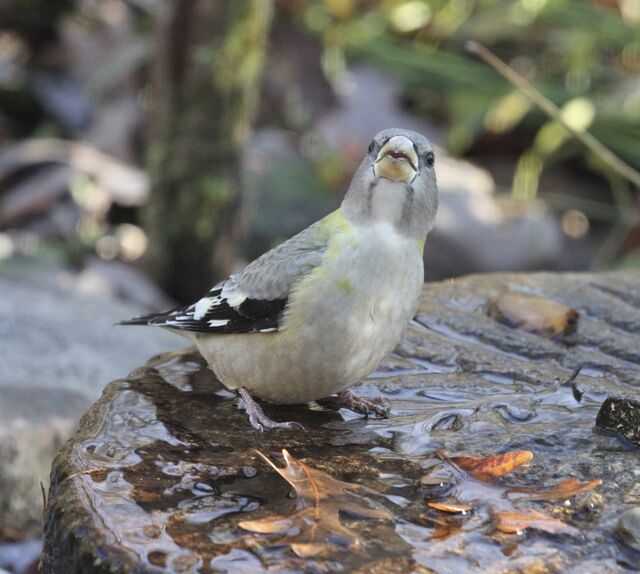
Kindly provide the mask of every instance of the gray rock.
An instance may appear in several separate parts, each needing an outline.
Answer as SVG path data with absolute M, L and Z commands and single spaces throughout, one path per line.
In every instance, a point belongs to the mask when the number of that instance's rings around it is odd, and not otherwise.
M 616 532 L 620 538 L 628 547 L 640 552 L 640 507 L 635 507 L 624 512 L 620 517 L 616 526 Z
M 73 287 L 65 276 L 56 271 L 35 276 L 28 274 L 6 273 L 0 276 L 0 340 L 4 341 L 0 349 L 0 357 L 3 367 L 0 371 L 0 386 L 14 386 L 23 387 L 27 384 L 43 388 L 75 390 L 92 400 L 98 397 L 106 383 L 127 373 L 147 357 L 161 351 L 185 347 L 181 339 L 158 329 L 136 329 L 114 326 L 116 322 L 147 310 L 138 305 L 128 304 L 112 297 L 83 295 Z M 98 289 L 91 294 L 100 295 Z
M 5 273 L 0 276 L 0 359 L 2 366 L 0 370 L 0 536 L 15 538 L 39 535 L 43 508 L 40 482 L 47 486 L 50 463 L 58 449 L 73 433 L 82 414 L 110 380 L 126 374 L 133 367 L 155 353 L 184 346 L 181 339 L 159 330 L 113 327 L 114 322 L 149 310 L 137 304 L 124 303 L 112 297 L 83 295 L 64 280 L 65 275 L 57 270 L 32 273 Z
M 621 452 L 616 438 L 592 432 L 596 413 L 606 393 L 637 390 L 640 372 L 640 276 L 637 272 L 602 274 L 494 274 L 426 285 L 419 312 L 392 358 L 356 391 L 369 398 L 382 393 L 392 406 L 390 419 L 366 419 L 348 412 L 313 407 L 264 405 L 268 415 L 278 420 L 298 420 L 307 431 L 253 432 L 231 393 L 225 391 L 194 349 L 158 356 L 122 380 L 112 382 L 82 420 L 78 433 L 60 452 L 53 463 L 45 532 L 44 571 L 51 574 L 83 572 L 105 573 L 220 570 L 268 572 L 542 572 L 550 573 L 606 572 L 623 574 L 626 550 L 610 542 L 619 515 L 637 493 L 637 457 Z M 603 479 L 601 486 L 570 499 L 525 504 L 563 521 L 579 531 L 581 535 L 495 535 L 487 505 L 480 504 L 471 516 L 453 516 L 426 508 L 425 500 L 447 500 L 449 483 L 442 480 L 443 455 L 482 456 L 516 450 L 532 450 L 532 462 L 499 482 L 501 486 L 547 487 L 573 476 L 581 481 Z M 361 551 L 345 551 L 343 536 L 336 536 L 330 554 L 301 560 L 282 541 L 283 533 L 257 534 L 241 528 L 241 522 L 304 511 L 291 497 L 291 488 L 258 458 L 256 448 L 274 459 L 284 447 L 299 460 L 337 479 L 368 487 L 361 495 L 373 505 L 384 506 L 394 520 L 360 520 L 345 514 L 342 522 L 361 539 Z M 487 313 L 488 304 L 507 289 L 534 294 L 573 306 L 581 313 L 576 331 L 564 340 L 551 339 L 500 324 Z M 450 525 L 450 519 L 464 526 L 446 539 L 438 539 L 435 526 Z M 282 520 L 278 526 L 295 539 L 299 523 Z M 581 394 L 572 392 L 571 379 Z

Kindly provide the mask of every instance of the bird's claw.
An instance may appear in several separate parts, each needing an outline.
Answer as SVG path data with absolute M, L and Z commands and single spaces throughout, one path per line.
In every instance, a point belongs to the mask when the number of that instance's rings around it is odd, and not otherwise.
M 295 429 L 304 430 L 303 425 L 294 421 L 280 422 L 274 421 L 265 414 L 261 406 L 257 403 L 246 389 L 240 388 L 238 391 L 241 397 L 239 404 L 239 408 L 245 410 L 248 415 L 250 423 L 254 429 L 264 433 L 265 430 L 282 429 Z

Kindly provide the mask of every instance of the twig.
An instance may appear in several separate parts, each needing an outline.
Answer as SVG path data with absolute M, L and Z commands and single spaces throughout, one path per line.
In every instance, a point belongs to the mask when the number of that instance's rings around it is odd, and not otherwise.
M 475 54 L 523 92 L 534 104 L 559 123 L 577 139 L 616 172 L 640 188 L 640 173 L 617 156 L 608 148 L 587 131 L 577 130 L 570 126 L 562 116 L 562 112 L 559 107 L 542 94 L 531 84 L 484 46 L 475 41 L 468 41 L 465 46 L 468 52 Z
M 577 377 L 583 369 L 583 365 L 576 367 L 569 378 L 565 382 L 562 386 L 571 386 L 572 392 L 574 398 L 577 402 L 581 402 L 582 397 L 584 393 L 577 386 L 575 382 Z

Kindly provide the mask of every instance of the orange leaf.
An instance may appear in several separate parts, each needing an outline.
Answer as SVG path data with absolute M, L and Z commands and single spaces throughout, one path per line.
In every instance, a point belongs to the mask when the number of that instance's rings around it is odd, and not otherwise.
M 551 338 L 560 335 L 570 335 L 576 332 L 579 316 L 579 312 L 561 303 L 548 299 L 523 293 L 507 292 L 501 295 L 490 304 L 489 315 L 498 321 L 510 327 L 519 329 L 545 337 Z
M 508 494 L 510 498 L 521 500 L 538 501 L 561 499 L 567 499 L 581 492 L 592 489 L 604 482 L 600 479 L 596 479 L 588 482 L 581 483 L 577 478 L 571 478 L 552 486 L 548 487 L 522 487 L 509 489 Z
M 579 531 L 575 528 L 561 521 L 535 510 L 511 511 L 500 511 L 494 510 L 493 512 L 496 523 L 496 528 L 500 531 L 506 533 L 518 533 L 530 528 L 544 531 L 550 533 L 566 533 L 574 535 L 578 535 Z
M 443 520 L 433 520 L 435 527 L 433 532 L 429 538 L 434 539 L 441 541 L 445 540 L 455 534 L 459 533 L 462 529 L 462 522 L 451 517 L 449 517 Z
M 440 452 L 439 457 L 446 462 L 455 484 L 449 492 L 452 502 L 427 502 L 428 506 L 446 512 L 465 512 L 473 507 L 480 506 L 488 507 L 494 517 L 496 529 L 501 532 L 510 533 L 521 532 L 529 528 L 555 533 L 580 534 L 577 529 L 557 519 L 532 509 L 517 510 L 513 505 L 519 501 L 535 501 L 565 499 L 595 487 L 603 482 L 599 479 L 581 483 L 577 478 L 568 479 L 549 487 L 516 487 L 510 488 L 502 484 L 496 484 L 492 479 L 506 474 L 532 458 L 532 453 L 528 451 L 515 451 L 489 457 L 449 457 Z M 443 519 L 431 519 L 437 524 L 431 539 L 446 539 L 453 531 L 450 522 L 457 520 L 459 529 L 462 527 L 460 517 L 449 516 Z M 423 484 L 436 484 L 433 473 Z M 439 476 L 438 480 L 441 484 L 444 480 Z
M 432 508 L 442 511 L 452 513 L 465 513 L 471 510 L 472 506 L 468 504 L 449 504 L 434 502 L 428 502 L 427 504 Z
M 459 467 L 469 472 L 475 478 L 479 480 L 488 481 L 509 473 L 519 466 L 531 460 L 533 454 L 529 451 L 515 451 L 484 458 L 470 457 L 452 457 L 450 460 Z

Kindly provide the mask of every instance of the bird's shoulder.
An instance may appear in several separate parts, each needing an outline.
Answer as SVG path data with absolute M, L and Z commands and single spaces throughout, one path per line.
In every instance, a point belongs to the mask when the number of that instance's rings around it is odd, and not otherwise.
M 277 331 L 294 285 L 320 265 L 332 237 L 348 229 L 350 225 L 339 210 L 337 210 L 261 256 L 237 273 L 217 284 L 203 297 L 194 303 L 162 314 L 141 318 L 149 324 L 193 332 L 226 334 L 255 332 L 266 333 Z

